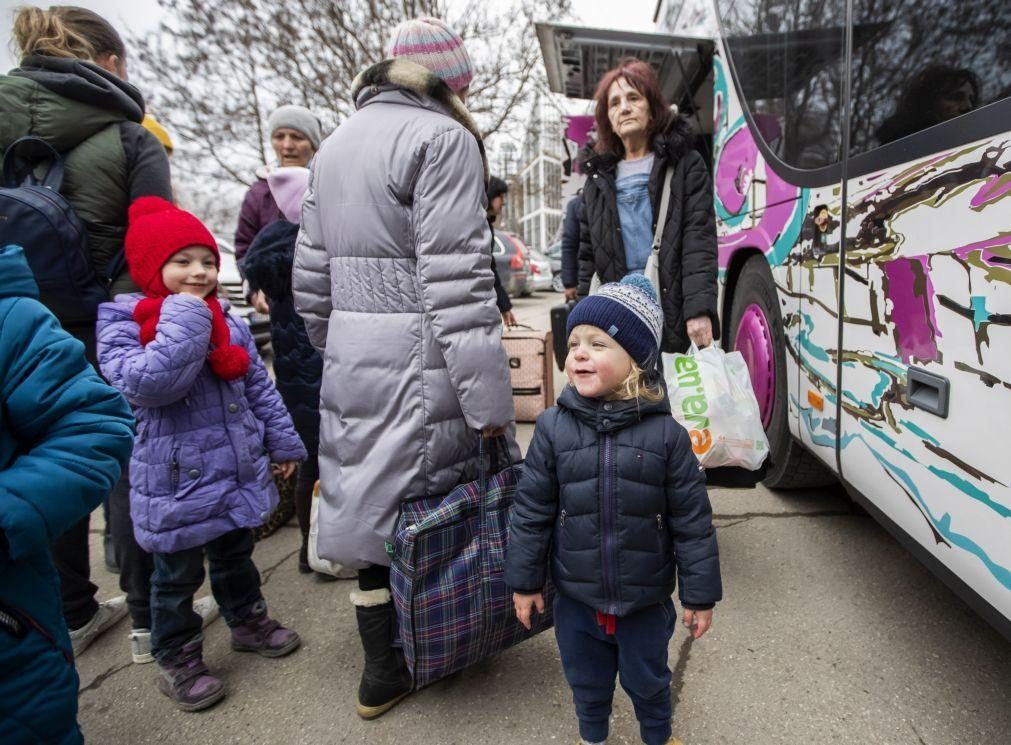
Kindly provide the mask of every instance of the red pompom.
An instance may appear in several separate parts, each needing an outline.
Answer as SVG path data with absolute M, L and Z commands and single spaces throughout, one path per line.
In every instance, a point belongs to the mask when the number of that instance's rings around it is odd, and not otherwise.
M 215 348 L 207 357 L 212 370 L 216 375 L 225 380 L 234 380 L 244 377 L 248 371 L 250 360 L 247 350 L 241 346 L 229 344 Z
M 143 216 L 156 213 L 176 210 L 176 208 L 168 201 L 159 197 L 151 196 L 144 196 L 138 198 L 131 203 L 129 207 L 128 214 L 129 221 L 132 222 Z

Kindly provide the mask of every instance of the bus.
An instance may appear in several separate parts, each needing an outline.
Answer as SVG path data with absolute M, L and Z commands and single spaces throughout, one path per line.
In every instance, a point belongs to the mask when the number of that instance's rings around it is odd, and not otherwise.
M 654 33 L 638 34 L 540 23 L 538 32 L 551 88 L 574 97 L 591 97 L 596 77 L 625 54 L 648 60 L 660 71 L 666 93 L 694 123 L 712 168 L 718 237 L 722 346 L 743 352 L 772 449 L 765 484 L 772 488 L 814 487 L 837 481 L 906 547 L 1011 640 L 1011 46 L 1011 4 L 997 0 L 800 0 L 660 0 Z

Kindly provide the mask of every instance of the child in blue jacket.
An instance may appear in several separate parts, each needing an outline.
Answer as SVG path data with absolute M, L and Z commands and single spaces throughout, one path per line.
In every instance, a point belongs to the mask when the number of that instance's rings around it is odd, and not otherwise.
M 64 621 L 59 580 L 49 552 L 49 543 L 96 508 L 117 480 L 133 447 L 133 419 L 124 397 L 103 382 L 84 357 L 84 345 L 63 331 L 53 315 L 39 302 L 37 288 L 20 246 L 0 247 L 0 741 L 6 745 L 84 742 L 76 720 L 79 682 L 68 631 Z
M 714 604 L 722 598 L 718 551 L 705 481 L 685 430 L 672 418 L 668 397 L 656 369 L 663 318 L 652 284 L 640 275 L 632 275 L 577 303 L 568 320 L 569 348 L 565 369 L 569 382 L 555 406 L 539 416 L 515 499 L 506 566 L 506 581 L 513 590 L 517 618 L 529 629 L 532 610 L 544 611 L 543 589 L 549 565 L 555 586 L 554 623 L 564 671 L 572 691 L 583 744 L 603 743 L 607 738 L 616 673 L 633 702 L 643 742 L 652 745 L 673 744 L 668 647 L 677 621 L 671 596 L 677 585 L 685 624 L 698 639 L 711 627 Z

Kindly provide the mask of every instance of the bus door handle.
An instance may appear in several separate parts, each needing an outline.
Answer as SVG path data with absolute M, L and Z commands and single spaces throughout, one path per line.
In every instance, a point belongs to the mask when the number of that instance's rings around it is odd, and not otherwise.
M 947 418 L 949 403 L 950 384 L 948 379 L 915 367 L 909 367 L 907 374 L 907 387 L 906 396 L 908 401 L 911 405 L 943 418 Z

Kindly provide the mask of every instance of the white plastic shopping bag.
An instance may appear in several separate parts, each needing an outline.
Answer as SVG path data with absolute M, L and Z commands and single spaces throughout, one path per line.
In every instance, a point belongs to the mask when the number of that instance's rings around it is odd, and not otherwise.
M 320 558 L 317 551 L 317 546 L 319 531 L 319 515 L 320 489 L 319 482 L 316 482 L 312 496 L 310 514 L 310 524 L 308 540 L 308 561 L 311 568 L 317 572 L 328 574 L 341 579 L 349 579 L 357 577 L 357 572 L 353 569 L 349 569 L 338 563 Z
M 746 364 L 740 352 L 726 353 L 713 344 L 701 350 L 694 343 L 687 354 L 663 354 L 664 375 L 668 386 L 673 416 L 688 430 L 694 452 L 703 467 L 710 468 L 733 466 L 752 471 L 758 470 L 768 455 L 769 445 L 761 420 L 760 412 Z

